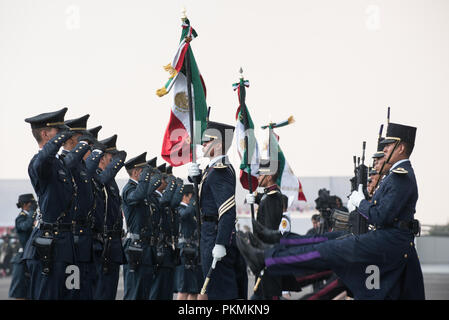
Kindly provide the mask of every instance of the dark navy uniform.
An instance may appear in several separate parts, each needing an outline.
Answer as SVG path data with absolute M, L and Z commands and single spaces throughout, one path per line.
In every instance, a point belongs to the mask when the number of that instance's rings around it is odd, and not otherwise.
M 42 217 L 37 231 L 32 233 L 29 244 L 40 237 L 52 237 L 52 255 L 48 263 L 49 269 L 42 269 L 43 263 L 39 258 L 36 248 L 32 245 L 27 245 L 25 249 L 24 254 L 31 277 L 31 299 L 63 299 L 70 298 L 70 293 L 65 284 L 66 276 L 65 271 L 67 266 L 74 264 L 74 250 L 73 237 L 71 229 L 71 222 L 74 215 L 75 200 L 77 196 L 75 183 L 70 171 L 56 154 L 64 142 L 71 137 L 70 133 L 62 132 L 47 142 L 39 152 L 31 160 L 28 169 L 29 176 L 34 189 L 37 194 Z M 63 118 L 67 108 L 53 113 L 45 114 L 26 119 L 34 128 L 50 127 L 54 124 L 63 126 Z
M 156 174 L 150 178 L 151 168 L 146 166 L 141 172 L 138 183 L 131 178 L 122 190 L 123 204 L 123 210 L 128 231 L 126 239 L 124 243 L 124 247 L 128 263 L 124 265 L 123 271 L 124 281 L 124 300 L 148 300 L 153 280 L 154 250 L 153 252 L 154 241 L 153 222 L 155 211 L 154 203 L 149 202 L 149 195 L 160 185 L 161 181 L 160 175 Z M 125 167 L 129 169 L 141 167 L 146 165 L 146 152 L 126 162 Z
M 87 143 L 93 144 L 96 138 L 86 131 L 88 115 L 85 116 L 71 120 L 66 120 L 65 124 L 74 132 L 82 135 L 79 140 L 85 141 L 77 145 L 73 150 L 79 160 L 75 162 L 67 157 L 69 151 L 63 150 L 61 155 L 66 165 L 70 170 L 75 182 L 77 186 L 78 196 L 76 200 L 75 213 L 73 220 L 73 229 L 75 248 L 75 256 L 76 264 L 80 271 L 80 288 L 72 290 L 73 295 L 73 299 L 78 299 L 89 300 L 93 299 L 93 283 L 96 277 L 96 273 L 95 266 L 93 262 L 92 245 L 92 229 L 93 213 L 95 209 L 94 188 L 92 180 L 97 168 L 91 166 L 88 171 L 85 162 L 82 158 L 91 149 Z
M 18 252 L 14 257 L 11 262 L 13 265 L 12 277 L 9 292 L 9 298 L 30 299 L 30 291 L 29 293 L 30 281 L 29 274 L 26 268 L 26 263 L 22 260 L 23 256 L 23 247 L 24 249 L 31 234 L 36 215 L 35 210 L 30 210 L 30 212 L 25 212 L 23 209 L 19 214 L 15 221 L 15 229 L 18 236 L 21 247 Z M 30 198 L 25 200 L 23 196 L 28 196 L 22 194 L 19 198 L 18 208 L 21 202 L 24 203 L 34 200 L 33 194 L 29 194 Z
M 173 198 L 177 188 L 176 181 L 173 176 L 166 177 L 167 186 L 161 195 L 160 191 L 155 191 L 154 195 L 158 201 L 158 205 L 157 210 L 160 215 L 160 220 L 158 226 L 158 231 L 156 249 L 156 259 L 155 276 L 150 295 L 150 300 L 172 300 L 174 289 L 174 271 L 176 263 L 176 241 L 177 231 L 174 218 L 174 213 L 171 206 Z M 164 173 L 165 169 L 159 165 L 158 169 Z
M 257 221 L 266 227 L 273 230 L 278 230 L 283 216 L 283 204 L 282 195 L 277 185 L 264 188 L 264 192 L 257 195 L 256 198 L 256 202 L 259 206 L 257 212 Z M 254 296 L 260 298 L 271 299 L 282 295 L 282 285 L 280 277 L 271 277 L 266 275 L 262 278 L 262 282 Z
M 179 220 L 179 231 L 178 246 L 180 250 L 180 265 L 176 267 L 175 276 L 175 291 L 180 293 L 199 294 L 204 281 L 204 279 L 199 261 L 199 247 L 197 221 L 195 214 L 194 201 L 193 197 L 189 204 L 181 202 L 178 208 Z M 191 188 L 191 193 L 193 193 L 193 188 Z
M 326 241 L 316 244 L 297 246 L 279 246 L 265 251 L 265 263 L 267 272 L 271 274 L 300 274 L 312 269 L 317 271 L 324 270 L 330 267 L 351 291 L 356 299 L 424 299 L 424 291 L 423 278 L 414 243 L 415 223 L 413 219 L 418 193 L 414 171 L 408 159 L 394 165 L 390 171 L 380 184 L 371 201 L 362 200 L 358 207 L 358 212 L 366 218 L 370 224 L 375 226 L 376 230 L 360 235 L 350 235 L 341 239 Z M 413 144 L 416 128 L 401 126 L 406 133 L 400 132 L 392 136 L 394 141 L 403 141 Z M 374 288 L 366 284 L 373 266 L 379 269 L 379 286 Z M 384 143 L 390 143 L 387 136 Z M 393 124 L 393 128 L 400 125 Z
M 100 143 L 106 146 L 105 152 L 114 154 L 112 160 L 104 170 L 98 168 L 93 178 L 96 195 L 96 201 L 93 225 L 93 250 L 95 266 L 97 271 L 96 281 L 94 283 L 94 300 L 115 300 L 119 277 L 120 265 L 126 262 L 121 240 L 123 223 L 121 208 L 121 199 L 118 186 L 115 180 L 115 176 L 123 166 L 126 156 L 124 151 L 117 152 L 115 145 L 117 136 L 115 135 L 107 139 L 101 140 Z M 100 152 L 93 151 L 86 161 L 87 168 L 98 166 L 99 157 L 101 156 Z
M 216 244 L 224 245 L 226 249 L 226 254 L 222 260 L 217 263 L 212 275 L 206 292 L 210 300 L 246 298 L 247 291 L 239 286 L 247 286 L 246 269 L 235 243 L 235 223 L 236 219 L 235 198 L 236 179 L 234 169 L 231 164 L 224 165 L 220 162 L 207 167 L 203 175 L 200 187 L 200 207 L 202 220 L 201 233 L 201 240 L 200 247 L 203 275 L 205 278 L 213 262 L 212 251 Z M 224 163 L 230 163 L 226 159 Z

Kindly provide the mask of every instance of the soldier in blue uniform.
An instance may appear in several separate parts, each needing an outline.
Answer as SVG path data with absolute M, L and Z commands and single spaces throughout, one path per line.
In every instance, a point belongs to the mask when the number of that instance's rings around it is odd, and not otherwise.
M 93 300 L 93 286 L 96 276 L 96 270 L 93 262 L 92 243 L 92 229 L 93 213 L 95 209 L 94 188 L 92 180 L 97 168 L 91 166 L 88 171 L 85 162 L 91 151 L 90 147 L 86 144 L 76 144 L 76 140 L 85 141 L 92 147 L 97 139 L 87 131 L 87 121 L 89 117 L 88 114 L 79 118 L 65 121 L 65 123 L 73 134 L 72 138 L 64 143 L 61 156 L 64 160 L 66 156 L 71 150 L 83 157 L 77 163 L 67 163 L 77 186 L 78 196 L 76 200 L 75 215 L 72 220 L 75 248 L 75 260 L 80 272 L 80 288 L 72 290 L 73 299 Z
M 209 121 L 203 136 L 203 150 L 204 156 L 212 159 L 201 176 L 198 164 L 192 162 L 189 166 L 189 176 L 192 181 L 200 182 L 199 201 L 202 222 L 201 226 L 200 249 L 203 274 L 205 278 L 212 266 L 213 270 L 206 292 L 210 300 L 227 299 L 247 299 L 247 276 L 246 267 L 235 243 L 235 225 L 236 219 L 235 196 L 236 181 L 235 172 L 226 155 L 232 141 L 234 127 L 216 122 Z
M 383 150 L 384 146 L 383 147 L 382 141 L 385 139 L 379 135 L 377 149 L 376 153 L 374 153 L 372 157 L 373 159 L 373 166 L 372 171 L 370 175 L 371 179 L 371 185 L 368 191 L 369 192 L 374 193 L 374 189 L 378 184 L 378 180 L 383 178 L 382 177 L 386 174 L 384 173 L 388 172 L 392 165 L 384 163 L 384 154 Z M 383 171 L 382 173 L 379 171 Z
M 95 208 L 93 216 L 93 254 L 96 271 L 96 279 L 93 284 L 95 300 L 115 300 L 116 296 L 120 270 L 120 266 L 126 262 L 121 240 L 123 223 L 121 208 L 121 199 L 118 186 L 115 180 L 115 176 L 124 165 L 126 157 L 126 151 L 118 151 L 116 145 L 117 135 L 114 135 L 99 142 L 86 161 L 87 170 L 91 171 L 94 167 L 96 171 L 93 178 L 95 198 Z
M 362 190 L 355 191 L 351 194 L 348 205 L 351 212 L 352 207 L 357 208 L 357 213 L 365 217 L 377 229 L 360 235 L 350 235 L 332 240 L 322 239 L 321 243 L 294 245 L 294 240 L 288 245 L 279 245 L 263 250 L 253 247 L 242 238 L 238 237 L 238 246 L 253 272 L 258 272 L 263 269 L 270 274 L 303 274 L 311 270 L 318 271 L 331 268 L 350 290 L 356 299 L 424 299 L 424 291 L 423 278 L 414 243 L 414 236 L 419 233 L 419 222 L 414 219 L 415 207 L 418 196 L 416 180 L 409 158 L 414 147 L 416 128 L 389 122 L 383 150 L 386 164 L 391 164 L 391 168 L 379 185 L 371 201 L 365 200 Z
M 283 214 L 283 204 L 282 195 L 279 187 L 276 183 L 279 173 L 279 164 L 269 160 L 260 164 L 259 173 L 259 186 L 263 188 L 263 192 L 254 194 L 247 194 L 246 199 L 248 204 L 258 204 L 257 215 L 257 221 L 269 229 L 274 230 L 279 230 L 279 226 L 281 222 Z M 282 293 L 282 288 L 281 277 L 272 277 L 268 275 L 263 275 L 261 284 L 251 298 L 253 300 L 258 300 L 262 299 L 271 300 L 278 300 Z
M 152 239 L 154 243 L 153 222 L 155 211 L 154 204 L 149 201 L 148 197 L 158 188 L 161 183 L 161 175 L 157 173 L 153 173 L 153 167 L 146 162 L 146 152 L 129 160 L 125 163 L 125 167 L 128 173 L 130 178 L 128 182 L 124 187 L 122 191 L 123 203 L 123 210 L 128 231 L 124 245 L 127 261 L 123 268 L 124 284 L 124 300 L 148 300 L 149 298 L 153 280 L 153 255 L 154 255 Z
M 30 284 L 29 274 L 26 268 L 26 264 L 22 259 L 23 255 L 23 251 L 30 236 L 32 231 L 35 219 L 37 215 L 37 203 L 32 194 L 23 194 L 19 196 L 17 206 L 21 210 L 15 221 L 15 229 L 19 239 L 21 247 L 18 252 L 11 261 L 13 265 L 12 277 L 9 292 L 9 297 L 19 299 L 30 299 L 30 294 L 29 290 Z
M 174 197 L 179 185 L 179 183 L 173 175 L 167 175 L 165 163 L 156 168 L 162 173 L 162 182 L 158 189 L 153 193 L 157 201 L 157 209 L 160 219 L 158 224 L 158 228 L 156 244 L 155 267 L 154 281 L 150 293 L 150 300 L 172 300 L 174 289 L 174 271 L 176 263 L 176 256 L 177 235 L 175 211 L 172 209 L 176 208 L 180 201 L 179 196 Z M 174 205 L 177 197 L 179 199 L 178 204 Z
M 175 290 L 177 293 L 177 300 L 196 300 L 203 284 L 204 279 L 199 261 L 199 234 L 197 226 L 197 220 L 195 214 L 195 202 L 193 196 L 194 191 L 192 184 L 185 184 L 182 190 L 183 198 L 178 208 L 179 220 L 179 229 L 178 246 L 180 250 L 180 265 L 176 267 L 175 276 Z
M 64 117 L 67 107 L 57 111 L 43 114 L 24 120 L 31 124 L 32 132 L 41 150 L 34 156 L 30 162 L 28 170 L 31 182 L 37 195 L 42 216 L 37 229 L 32 234 L 24 252 L 24 258 L 27 262 L 27 266 L 30 272 L 32 299 L 65 299 L 70 298 L 70 291 L 66 286 L 66 267 L 74 263 L 74 248 L 71 222 L 75 211 L 77 193 L 75 184 L 70 171 L 57 153 L 63 143 L 73 135 L 64 124 Z

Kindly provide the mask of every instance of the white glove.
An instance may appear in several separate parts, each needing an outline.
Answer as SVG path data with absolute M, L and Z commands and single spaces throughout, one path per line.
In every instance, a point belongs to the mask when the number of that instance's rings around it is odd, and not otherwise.
M 347 205 L 349 212 L 352 212 L 357 209 L 356 208 L 351 202 L 352 201 L 348 201 Z
M 255 197 L 253 193 L 250 193 L 245 196 L 245 197 L 247 204 L 249 204 L 250 205 L 255 204 Z
M 348 205 L 351 204 L 355 207 L 359 207 L 361 201 L 365 199 L 365 197 L 363 191 L 363 187 L 361 183 L 357 191 L 353 191 L 349 198 Z
M 226 254 L 226 249 L 224 245 L 216 244 L 215 245 L 212 251 L 213 260 L 212 267 L 214 270 L 217 261 L 220 261 Z
M 199 164 L 195 163 L 189 163 L 188 168 L 188 175 L 192 178 L 200 175 L 201 173 L 200 174 Z

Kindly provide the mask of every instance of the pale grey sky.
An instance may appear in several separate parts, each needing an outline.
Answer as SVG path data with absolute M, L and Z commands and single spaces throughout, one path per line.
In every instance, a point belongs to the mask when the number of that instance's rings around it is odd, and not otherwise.
M 407 0 L 381 0 L 235 1 L 143 1 L 98 1 L 0 0 L 0 88 L 1 138 L 0 178 L 26 178 L 28 162 L 38 148 L 23 118 L 69 106 L 67 118 L 74 118 L 90 112 L 90 127 L 103 124 L 100 139 L 118 133 L 118 147 L 126 150 L 131 157 L 145 151 L 158 156 L 170 111 L 170 97 L 158 98 L 154 92 L 166 82 L 168 75 L 162 67 L 172 60 L 180 37 L 181 9 L 185 5 L 189 19 L 200 36 L 191 43 L 207 87 L 207 102 L 212 108 L 211 119 L 234 124 L 237 97 L 231 86 L 237 79 L 240 65 L 251 85 L 247 92 L 247 104 L 257 127 L 271 120 L 280 121 L 293 114 L 297 123 L 278 130 L 281 146 L 294 172 L 300 176 L 348 176 L 352 174 L 352 155 L 360 153 L 362 141 L 367 140 L 367 155 L 374 153 L 379 125 L 385 121 L 387 105 L 392 107 L 391 121 L 418 127 L 415 151 L 411 159 L 416 172 L 420 196 L 417 207 L 417 217 L 425 223 L 449 223 L 449 210 L 444 200 L 448 193 L 449 172 L 444 166 L 448 158 L 449 118 L 449 1 Z M 175 168 L 175 174 L 185 175 L 185 168 Z M 118 177 L 126 178 L 123 170 Z

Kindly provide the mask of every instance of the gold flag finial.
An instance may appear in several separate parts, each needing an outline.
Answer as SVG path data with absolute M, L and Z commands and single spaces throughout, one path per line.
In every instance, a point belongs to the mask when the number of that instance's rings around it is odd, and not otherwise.
M 240 79 L 241 79 L 245 78 L 243 76 L 243 70 L 241 66 L 239 70 L 240 75 Z
M 181 20 L 184 22 L 187 18 L 186 13 L 186 9 L 187 8 L 183 7 L 181 12 L 182 14 Z

